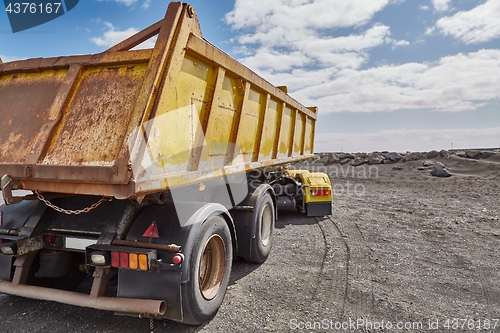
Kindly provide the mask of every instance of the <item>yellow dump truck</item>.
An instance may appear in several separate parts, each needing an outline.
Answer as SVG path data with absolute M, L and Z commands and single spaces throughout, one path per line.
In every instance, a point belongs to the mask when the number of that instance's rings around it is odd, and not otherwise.
M 275 87 L 202 38 L 195 10 L 187 4 L 170 3 L 164 19 L 102 53 L 0 63 L 0 165 L 1 189 L 5 205 L 0 207 L 0 292 L 20 296 L 112 311 L 121 314 L 166 318 L 190 324 L 200 324 L 213 317 L 221 305 L 229 279 L 233 257 L 237 256 L 256 263 L 265 262 L 272 245 L 274 224 L 279 209 L 297 210 L 310 216 L 330 215 L 332 194 L 329 178 L 325 174 L 286 169 L 288 164 L 312 157 L 317 109 L 304 107 L 288 95 L 285 87 Z M 94 280 L 88 294 L 72 291 L 85 278 Z M 135 46 L 157 35 L 154 49 L 132 50 Z M 115 289 L 106 288 L 112 279 L 117 284 Z M 106 290 L 117 290 L 111 297 Z

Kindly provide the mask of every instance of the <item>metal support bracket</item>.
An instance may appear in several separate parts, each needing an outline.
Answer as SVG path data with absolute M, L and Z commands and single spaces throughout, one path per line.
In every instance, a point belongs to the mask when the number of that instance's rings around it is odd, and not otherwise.
M 12 179 L 9 174 L 6 174 L 2 176 L 1 181 L 1 188 L 3 197 L 6 205 L 14 204 L 22 201 L 24 199 L 21 197 L 13 197 L 12 192 L 15 189 L 13 180 Z
M 14 184 L 14 182 L 9 174 L 4 174 L 6 175 L 3 175 L 0 182 L 2 194 L 3 197 L 6 205 L 15 204 L 20 202 L 24 200 L 34 200 L 36 197 L 33 195 L 28 195 L 21 197 L 15 197 L 12 195 L 12 191 L 18 189 L 16 184 Z
M 94 280 L 93 281 L 92 288 L 90 293 L 90 297 L 94 297 L 95 298 L 103 296 L 109 278 L 110 268 L 100 267 L 96 267 L 94 272 L 93 275 Z
M 14 276 L 12 282 L 14 286 L 20 285 L 24 285 L 27 280 L 29 271 L 37 252 L 30 252 L 22 256 L 18 256 L 14 263 L 15 269 Z

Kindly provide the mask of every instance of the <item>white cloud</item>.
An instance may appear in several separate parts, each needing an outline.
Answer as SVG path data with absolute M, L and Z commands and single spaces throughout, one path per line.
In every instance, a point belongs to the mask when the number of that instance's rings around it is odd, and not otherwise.
M 482 148 L 496 148 L 500 139 L 500 127 L 494 128 L 444 129 L 400 129 L 386 130 L 370 133 L 330 133 L 316 134 L 315 145 L 315 152 L 345 151 L 350 152 L 393 151 L 403 152 L 410 151 L 426 151 L 446 149 L 450 149 L 452 142 L 454 148 L 459 149 Z
M 389 26 L 378 24 L 358 34 L 336 37 L 321 37 L 312 32 L 310 35 L 299 36 L 295 33 L 293 42 L 288 42 L 285 37 L 279 35 L 277 31 L 269 33 L 265 37 L 261 34 L 243 36 L 240 41 L 244 43 L 257 43 L 263 45 L 239 61 L 256 71 L 267 75 L 295 68 L 318 65 L 323 66 L 332 66 L 338 69 L 351 68 L 359 68 L 368 58 L 367 50 L 387 43 L 399 46 L 406 45 L 407 41 L 396 41 L 390 38 Z M 244 48 L 248 53 L 250 48 Z
M 442 58 L 438 62 L 429 64 L 409 63 L 398 65 L 388 65 L 371 68 L 364 70 L 345 69 L 332 76 L 330 80 L 325 80 L 320 84 L 314 84 L 312 80 L 308 86 L 293 93 L 294 97 L 308 104 L 318 105 L 323 113 L 343 111 L 360 112 L 387 111 L 406 109 L 430 109 L 449 112 L 476 109 L 492 99 L 500 99 L 500 50 L 482 50 L 474 53 L 456 55 Z
M 450 4 L 451 0 L 432 0 L 432 3 L 434 7 L 437 12 L 442 12 L 446 11 L 450 9 Z
M 152 0 L 148 0 L 144 1 L 144 2 L 141 7 L 144 9 L 148 9 L 150 7 L 151 1 Z
M 430 9 L 429 6 L 425 5 L 419 5 L 418 9 L 419 8 L 421 10 L 429 10 Z
M 443 17 L 436 22 L 436 27 L 445 35 L 450 35 L 459 40 L 467 44 L 473 44 L 491 41 L 496 38 L 500 37 L 500 1 L 496 0 L 489 0 L 484 3 L 476 7 L 469 11 L 462 11 L 457 13 L 450 17 Z
M 104 22 L 104 24 L 107 28 L 107 32 L 106 30 L 101 37 L 93 37 L 89 39 L 98 46 L 105 47 L 111 47 L 115 45 L 138 32 L 136 28 L 132 27 L 122 31 L 116 29 L 112 24 L 108 22 Z M 139 49 L 150 48 L 154 47 L 154 45 L 156 38 L 150 39 L 139 45 L 133 49 Z
M 391 55 L 379 61 L 385 65 L 367 65 L 372 49 L 382 47 L 395 49 L 410 46 L 409 40 L 397 40 L 391 37 L 390 26 L 371 21 L 376 13 L 392 3 L 388 1 L 294 0 L 243 1 L 237 0 L 234 9 L 226 15 L 226 20 L 232 27 L 240 32 L 233 40 L 236 50 L 243 56 L 239 60 L 275 85 L 287 85 L 293 97 L 305 104 L 318 106 L 322 113 L 343 112 L 371 112 L 416 109 L 428 109 L 446 112 L 473 110 L 495 99 L 500 99 L 500 49 L 486 49 L 470 53 L 462 53 L 441 58 L 434 62 L 389 64 Z M 450 5 L 449 1 L 434 1 L 433 5 L 443 10 Z
M 305 29 L 323 29 L 354 26 L 364 24 L 370 21 L 373 15 L 385 7 L 389 2 L 389 0 L 373 0 L 369 1 L 357 0 L 346 1 L 342 0 L 318 0 L 314 1 L 304 0 L 268 0 L 264 1 L 258 0 L 236 0 L 234 8 L 231 12 L 226 15 L 226 21 L 236 29 L 249 28 L 257 27 L 262 32 L 268 31 L 272 28 L 277 27 L 281 27 L 287 31 L 301 31 Z

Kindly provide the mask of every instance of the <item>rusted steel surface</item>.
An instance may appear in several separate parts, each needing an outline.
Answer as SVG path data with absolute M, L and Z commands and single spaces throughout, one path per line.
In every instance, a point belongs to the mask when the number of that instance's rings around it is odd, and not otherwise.
M 113 166 L 121 146 L 127 135 L 128 121 L 138 94 L 147 65 L 143 64 L 125 66 L 87 68 L 78 79 L 77 87 L 66 109 L 62 120 L 57 127 L 43 159 L 40 163 L 47 165 L 77 165 L 100 166 Z
M 138 50 L 88 55 L 70 56 L 51 58 L 39 58 L 16 61 L 0 64 L 0 74 L 2 75 L 14 73 L 38 73 L 43 70 L 56 69 L 68 69 L 71 64 L 83 64 L 90 67 L 99 66 L 118 65 L 148 62 L 151 57 L 152 49 L 145 49 L 143 50 Z
M 154 24 L 143 30 L 135 34 L 129 38 L 110 48 L 106 52 L 110 52 L 127 51 L 159 33 L 162 26 L 163 21 L 159 21 Z
M 165 301 L 126 298 L 106 297 L 93 297 L 75 292 L 25 285 L 15 285 L 10 282 L 0 280 L 0 292 L 18 296 L 47 301 L 53 301 L 66 304 L 103 310 L 126 313 L 135 313 L 145 315 L 160 315 L 164 314 L 167 308 Z
M 66 76 L 67 70 L 46 70 L 42 72 L 32 74 L 28 73 L 10 74 L 0 76 L 0 154 L 2 164 L 24 164 L 32 148 L 35 144 L 38 133 L 43 124 L 49 121 L 50 117 L 49 113 L 60 86 Z
M 130 240 L 126 240 L 117 239 L 113 240 L 112 245 L 117 245 L 135 247 L 139 248 L 154 249 L 162 251 L 165 251 L 173 253 L 178 253 L 182 251 L 182 247 L 178 245 L 172 244 L 169 245 L 152 243 L 147 243 Z
M 100 195 L 141 200 L 145 195 L 228 174 L 301 160 L 310 157 L 313 151 L 316 109 L 304 107 L 284 92 L 285 88 L 277 88 L 203 39 L 196 14 L 190 5 L 171 2 L 164 19 L 100 54 L 17 61 L 0 64 L 0 175 L 10 174 L 17 188 L 51 192 Z M 154 49 L 133 51 L 128 50 L 156 34 L 158 34 Z

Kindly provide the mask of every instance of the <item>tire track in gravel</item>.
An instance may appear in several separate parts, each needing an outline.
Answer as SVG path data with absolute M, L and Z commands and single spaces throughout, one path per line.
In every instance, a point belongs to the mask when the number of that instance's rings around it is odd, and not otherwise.
M 318 310 L 323 312 L 317 314 L 318 319 L 321 315 L 326 316 L 331 319 L 340 319 L 344 312 L 347 289 L 348 261 L 349 261 L 348 248 L 339 231 L 332 222 L 331 218 L 322 219 L 316 218 L 317 225 L 320 230 L 323 237 L 324 247 L 324 253 L 319 274 L 318 273 L 314 301 L 318 306 Z
M 369 318 L 374 312 L 374 298 L 372 282 L 371 283 L 373 269 L 368 256 L 369 251 L 358 225 L 345 214 L 340 207 L 335 207 L 332 216 L 320 222 L 320 226 L 326 230 L 335 228 L 339 235 L 345 249 L 345 280 L 342 311 L 341 316 L 343 320 L 351 319 L 355 320 L 359 318 Z
M 486 266 L 481 264 L 481 260 L 479 258 L 483 257 L 485 253 L 493 253 L 493 249 L 498 246 L 495 241 L 491 242 L 491 240 L 483 239 L 483 242 L 479 244 L 471 244 L 471 239 L 473 239 L 472 235 L 463 234 L 463 239 L 462 241 L 471 257 L 473 267 L 472 271 L 476 277 L 475 281 L 479 284 L 483 297 L 484 297 L 485 307 L 488 313 L 483 314 L 484 318 L 498 318 L 500 315 L 500 300 L 498 290 L 498 288 L 494 289 L 492 286 L 495 280 L 493 272 L 497 267 Z M 492 258 L 491 262 L 493 263 L 494 259 Z

